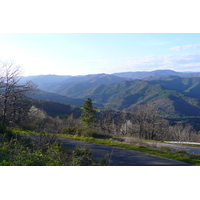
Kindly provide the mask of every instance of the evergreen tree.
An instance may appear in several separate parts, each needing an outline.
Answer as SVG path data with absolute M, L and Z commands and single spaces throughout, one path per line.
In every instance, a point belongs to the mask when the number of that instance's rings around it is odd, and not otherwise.
M 95 110 L 93 106 L 92 101 L 89 97 L 85 102 L 82 108 L 82 112 L 81 117 L 82 122 L 83 122 L 89 125 L 92 121 L 93 122 L 96 116 L 95 115 Z

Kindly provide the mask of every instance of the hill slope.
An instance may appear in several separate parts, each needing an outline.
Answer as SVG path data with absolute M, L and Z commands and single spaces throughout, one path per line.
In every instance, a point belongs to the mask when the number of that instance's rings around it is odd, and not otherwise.
M 200 77 L 186 78 L 176 77 L 170 76 L 168 77 L 161 77 L 157 79 L 154 78 L 154 80 L 149 81 L 149 83 L 154 84 L 161 84 L 165 89 L 174 90 L 175 90 L 184 94 L 190 97 L 199 98 L 200 98 Z
M 166 115 L 187 116 L 195 116 L 200 115 L 200 106 L 198 99 L 192 98 L 185 95 L 177 91 L 173 90 L 166 89 L 165 87 L 160 84 L 151 83 L 146 81 L 136 80 L 132 81 L 126 81 L 112 84 L 108 85 L 99 85 L 84 91 L 78 95 L 79 98 L 83 98 L 90 97 L 93 101 L 93 102 L 109 108 L 122 110 L 123 109 L 131 111 L 135 110 L 136 106 L 144 103 L 151 102 L 160 110 Z
M 178 72 L 171 70 L 156 70 L 152 71 L 147 71 L 131 72 L 126 72 L 116 73 L 112 74 L 114 75 L 125 78 L 138 79 L 145 79 L 149 77 L 154 77 L 171 76 L 188 77 L 200 77 L 200 72 Z
M 123 110 L 123 109 L 131 111 L 135 110 L 136 106 L 144 103 L 151 102 L 167 116 L 200 116 L 200 77 L 195 77 L 191 78 L 187 77 L 184 78 L 179 76 L 198 76 L 198 73 L 187 73 L 175 72 L 171 70 L 158 70 L 150 72 L 137 72 L 143 80 L 137 80 L 127 81 L 128 75 L 128 71 L 125 77 L 119 77 L 114 75 L 102 74 L 86 75 L 88 76 L 62 77 L 61 81 L 57 76 L 52 83 L 47 83 L 47 80 L 50 76 L 46 80 L 46 84 L 41 84 L 39 88 L 43 88 L 51 93 L 43 92 L 39 93 L 36 98 L 41 99 L 49 99 L 53 101 L 56 101 L 73 105 L 83 105 L 84 101 L 89 97 L 93 100 L 94 105 L 109 108 Z M 131 73 L 137 73 L 136 71 Z
M 71 98 L 66 96 L 58 95 L 60 94 L 51 93 L 39 90 L 40 91 L 35 92 L 35 94 L 27 94 L 26 96 L 33 99 L 46 100 L 50 100 L 56 102 L 64 103 L 65 104 L 78 105 L 82 105 L 84 102 L 84 100 L 76 98 Z
M 55 93 L 71 97 L 75 97 L 81 92 L 88 89 L 101 84 L 110 84 L 123 81 L 126 79 L 112 75 L 104 74 L 96 74 L 94 75 L 81 76 L 75 77 L 71 77 L 63 81 L 56 84 L 52 83 L 54 84 L 42 85 L 44 86 L 40 87 L 41 89 L 46 91 Z

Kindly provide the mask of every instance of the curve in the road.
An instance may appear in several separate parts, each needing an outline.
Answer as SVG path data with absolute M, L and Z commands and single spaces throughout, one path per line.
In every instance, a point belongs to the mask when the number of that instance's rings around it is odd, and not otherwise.
M 131 150 L 128 150 L 116 147 L 109 146 L 105 145 L 97 144 L 86 142 L 69 139 L 60 139 L 56 140 L 61 144 L 67 149 L 69 150 L 73 150 L 77 145 L 91 148 L 93 152 L 93 154 L 92 155 L 94 159 L 102 157 L 103 155 L 107 155 L 110 160 L 110 165 L 113 166 L 190 166 L 189 164 L 182 162 L 170 159 L 164 158 L 158 156 L 154 156 L 149 154 L 139 152 Z

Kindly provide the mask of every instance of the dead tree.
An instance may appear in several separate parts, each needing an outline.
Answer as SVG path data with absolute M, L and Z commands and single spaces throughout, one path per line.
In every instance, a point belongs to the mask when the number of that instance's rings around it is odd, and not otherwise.
M 36 87 L 33 83 L 29 81 L 24 83 L 20 82 L 21 78 L 20 79 L 21 70 L 20 66 L 13 65 L 15 64 L 11 62 L 7 62 L 5 63 L 1 63 L 0 70 L 0 103 L 1 107 L 0 112 L 0 122 L 4 125 L 14 124 L 18 122 L 25 112 L 26 107 L 25 102 L 25 98 L 26 100 L 25 94 L 29 92 L 34 90 Z
M 137 110 L 134 114 L 134 124 L 135 122 L 138 126 L 138 135 L 141 139 L 142 138 L 153 140 L 155 139 L 158 140 L 162 140 L 162 137 L 164 137 L 164 134 L 162 133 L 164 130 L 168 125 L 168 123 L 163 119 L 159 117 L 159 111 L 154 107 L 152 103 L 147 103 L 149 104 L 138 106 Z

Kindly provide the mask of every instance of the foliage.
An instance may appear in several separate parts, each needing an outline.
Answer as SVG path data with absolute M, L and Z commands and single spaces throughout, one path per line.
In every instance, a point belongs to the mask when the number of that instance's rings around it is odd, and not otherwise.
M 33 102 L 35 106 L 36 107 L 45 111 L 46 114 L 52 117 L 54 117 L 62 115 L 70 115 L 72 113 L 71 108 L 71 106 L 63 103 L 54 102 L 49 100 L 48 101 L 42 100 L 34 100 Z
M 72 152 L 68 152 L 60 145 L 54 142 L 54 143 L 47 142 L 41 145 L 41 143 L 32 143 L 34 142 L 26 139 L 28 138 L 14 139 L 13 138 L 7 141 L 1 140 L 0 145 L 0 165 L 3 166 L 76 166 L 109 165 L 105 162 L 105 158 L 98 161 L 94 161 L 91 157 L 91 150 L 87 148 L 77 147 Z
M 72 165 L 79 166 L 89 166 L 93 165 L 93 161 L 94 162 L 91 158 L 91 154 L 92 154 L 91 150 L 88 148 L 86 148 L 79 146 L 78 145 L 74 151 L 73 150 L 71 155 L 72 157 Z
M 0 148 L 2 153 L 0 159 L 0 165 L 13 166 L 43 166 L 48 165 L 46 166 L 57 165 L 69 165 L 69 162 L 66 155 L 64 153 L 59 145 L 46 145 L 46 149 L 35 149 L 27 147 L 21 144 L 16 140 L 12 140 L 9 142 L 5 142 L 1 144 Z
M 65 127 L 60 129 L 59 133 L 61 134 L 65 134 L 74 135 L 86 137 L 97 137 L 97 135 L 98 135 L 96 131 L 89 127 L 85 126 L 81 127 Z
M 95 110 L 92 104 L 92 101 L 89 97 L 85 102 L 82 108 L 81 120 L 85 123 L 89 125 L 90 124 L 93 122 L 96 116 L 95 115 Z
M 8 141 L 12 139 L 16 138 L 16 134 L 13 133 L 12 130 L 8 129 L 5 125 L 1 124 L 0 125 L 0 139 L 2 139 L 6 141 Z
M 57 117 L 58 118 L 54 118 L 50 116 L 49 116 L 42 110 L 34 106 L 32 106 L 29 111 L 28 114 L 28 118 L 22 125 L 21 123 L 21 128 L 24 129 L 29 130 L 33 130 L 35 131 L 44 133 L 45 132 L 57 133 L 57 130 L 62 126 L 63 122 L 62 120 Z

